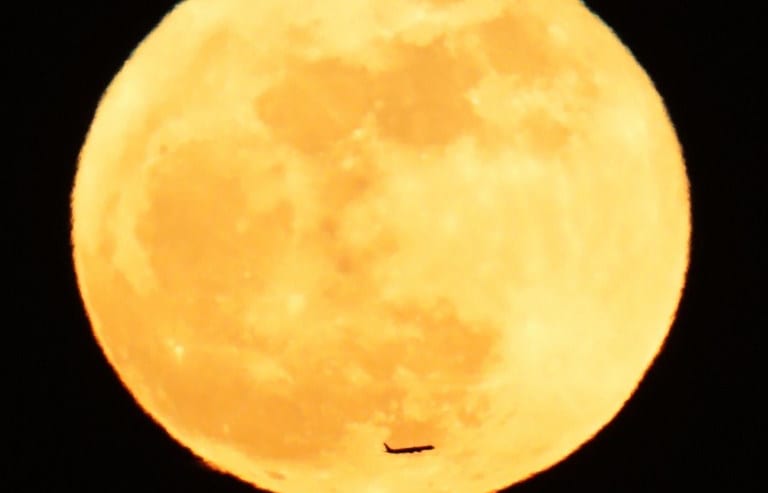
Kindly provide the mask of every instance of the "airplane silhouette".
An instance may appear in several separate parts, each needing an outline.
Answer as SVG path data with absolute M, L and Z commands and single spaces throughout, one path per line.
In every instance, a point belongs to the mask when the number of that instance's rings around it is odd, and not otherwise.
M 413 447 L 397 448 L 393 448 L 389 447 L 385 442 L 384 445 L 387 453 L 393 454 L 414 453 L 419 453 L 426 450 L 433 450 L 435 446 L 431 445 L 417 446 Z

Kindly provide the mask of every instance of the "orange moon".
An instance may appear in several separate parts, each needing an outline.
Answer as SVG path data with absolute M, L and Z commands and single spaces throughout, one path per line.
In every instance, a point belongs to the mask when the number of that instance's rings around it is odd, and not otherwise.
M 102 97 L 82 150 L 72 196 L 73 254 L 81 294 L 99 345 L 137 403 L 175 438 L 211 465 L 259 487 L 282 493 L 481 493 L 501 489 L 561 461 L 609 422 L 629 398 L 662 345 L 675 314 L 687 270 L 690 229 L 688 183 L 680 147 L 662 101 L 648 76 L 609 28 L 577 0 L 189 0 L 178 5 L 134 51 Z M 381 442 L 397 447 L 432 444 L 436 448 L 419 454 L 387 455 Z

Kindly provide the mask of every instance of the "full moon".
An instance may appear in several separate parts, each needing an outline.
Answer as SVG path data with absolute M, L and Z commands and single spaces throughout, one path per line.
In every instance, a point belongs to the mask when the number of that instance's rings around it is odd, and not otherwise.
M 681 149 L 662 100 L 650 79 L 614 33 L 578 0 L 188 0 L 175 7 L 134 51 L 103 95 L 82 149 L 72 195 L 73 254 L 79 287 L 98 345 L 138 404 L 173 437 L 216 469 L 226 471 L 255 486 L 282 493 L 482 493 L 503 489 L 563 460 L 610 421 L 630 397 L 663 344 L 679 303 L 688 263 L 690 216 L 688 185 Z M 392 447 L 435 446 L 418 454 L 387 454 L 383 442 Z

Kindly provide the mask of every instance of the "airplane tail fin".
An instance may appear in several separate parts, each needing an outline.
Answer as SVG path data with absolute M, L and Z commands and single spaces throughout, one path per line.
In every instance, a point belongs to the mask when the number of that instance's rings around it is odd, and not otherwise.
M 384 445 L 387 452 L 391 452 L 392 449 L 384 442 Z

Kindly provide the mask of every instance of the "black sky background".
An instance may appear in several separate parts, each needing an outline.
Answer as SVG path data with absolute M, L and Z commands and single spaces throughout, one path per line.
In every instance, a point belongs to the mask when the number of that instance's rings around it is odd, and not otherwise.
M 633 398 L 603 432 L 558 465 L 511 489 L 509 493 L 724 491 L 734 492 L 762 490 L 764 466 L 756 454 L 764 427 L 758 398 L 765 396 L 765 384 L 758 373 L 764 348 L 756 336 L 766 328 L 765 242 L 758 233 L 766 231 L 766 188 L 763 176 L 768 157 L 763 114 L 767 87 L 757 79 L 768 58 L 756 2 L 647 1 L 585 1 L 626 43 L 655 82 L 666 103 L 684 150 L 691 187 L 693 214 L 692 252 L 687 284 L 675 323 L 662 351 Z M 252 488 L 227 475 L 208 470 L 187 450 L 173 441 L 137 407 L 95 344 L 76 286 L 69 244 L 69 198 L 78 155 L 100 96 L 131 51 L 171 7 L 171 1 L 31 2 L 2 21 L 7 41 L 5 81 L 10 83 L 4 115 L 13 130 L 6 134 L 5 173 L 11 172 L 12 202 L 6 209 L 7 270 L 13 275 L 7 284 L 4 352 L 5 378 L 12 385 L 5 404 L 6 453 L 0 488 L 10 492 L 253 492 Z

